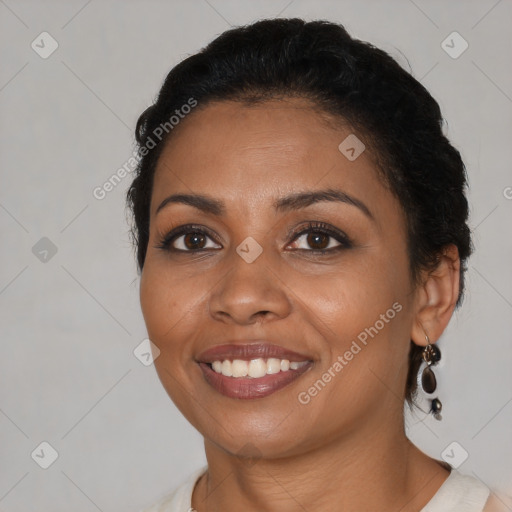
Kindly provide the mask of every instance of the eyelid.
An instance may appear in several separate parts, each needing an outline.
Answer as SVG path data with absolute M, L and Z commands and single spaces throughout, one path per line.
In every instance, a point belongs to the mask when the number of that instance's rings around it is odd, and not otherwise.
M 287 244 L 293 243 L 296 239 L 305 234 L 311 232 L 316 232 L 323 233 L 335 239 L 340 243 L 340 247 L 351 247 L 353 243 L 349 236 L 342 231 L 329 225 L 324 222 L 318 221 L 308 221 L 299 227 L 293 228 L 289 233 L 287 238 L 290 240 Z M 327 252 L 335 250 L 335 248 L 331 249 L 321 250 L 310 249 L 309 252 Z
M 155 247 L 169 251 L 185 253 L 186 252 L 198 252 L 212 249 L 201 249 L 186 251 L 172 247 L 172 243 L 179 237 L 189 233 L 200 233 L 205 235 L 211 239 L 215 243 L 222 246 L 221 242 L 217 241 L 217 236 L 208 228 L 202 225 L 194 224 L 184 224 L 186 225 L 181 225 L 175 228 L 163 235 L 158 235 L 159 241 Z
M 352 247 L 353 243 L 351 239 L 342 231 L 322 221 L 306 221 L 299 226 L 291 229 L 287 236 L 287 246 L 295 241 L 304 234 L 313 232 L 322 233 L 336 240 L 340 245 L 334 248 L 326 249 L 293 249 L 299 251 L 304 251 L 314 253 L 322 253 L 333 252 L 337 249 L 347 248 Z M 191 233 L 200 233 L 205 235 L 222 248 L 222 243 L 218 241 L 217 235 L 211 230 L 205 226 L 196 224 L 187 224 L 176 227 L 166 234 L 159 236 L 159 243 L 154 247 L 170 251 L 180 253 L 184 253 L 188 252 L 192 253 L 212 250 L 212 248 L 206 248 L 185 251 L 187 250 L 172 248 L 172 243 L 181 236 Z M 220 250 L 216 248 L 213 250 Z

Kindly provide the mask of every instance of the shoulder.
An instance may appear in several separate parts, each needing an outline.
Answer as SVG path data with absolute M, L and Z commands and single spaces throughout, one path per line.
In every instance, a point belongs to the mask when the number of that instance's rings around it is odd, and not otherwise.
M 485 505 L 485 506 L 482 512 L 510 512 L 510 508 L 509 508 L 502 502 L 497 498 L 495 494 L 491 493 L 489 498 Z
M 173 491 L 165 495 L 150 506 L 140 510 L 139 512 L 182 512 L 192 510 L 191 505 L 193 491 L 196 484 L 201 475 L 206 471 L 206 467 L 203 467 L 192 474 L 178 487 Z
M 421 512 L 485 512 L 495 512 L 493 511 L 484 509 L 489 498 L 490 494 L 490 489 L 479 480 L 471 476 L 460 473 L 453 469 L 450 474 L 427 505 L 423 508 Z

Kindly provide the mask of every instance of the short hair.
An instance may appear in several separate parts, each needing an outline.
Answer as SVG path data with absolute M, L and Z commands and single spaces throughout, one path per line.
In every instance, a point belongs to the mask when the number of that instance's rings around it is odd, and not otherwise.
M 167 139 L 173 135 L 171 129 L 155 141 L 154 131 L 169 121 L 170 117 L 193 98 L 201 108 L 214 101 L 235 101 L 252 104 L 269 100 L 296 97 L 308 99 L 322 112 L 350 125 L 364 136 L 365 144 L 372 149 L 382 181 L 389 188 L 400 204 L 406 221 L 409 268 L 412 281 L 417 286 L 421 271 L 435 269 L 446 245 L 453 244 L 457 247 L 461 264 L 459 293 L 456 306 L 461 304 L 464 288 L 465 263 L 472 251 L 471 233 L 467 224 L 468 204 L 465 194 L 467 179 L 465 167 L 459 152 L 443 134 L 443 118 L 438 104 L 424 86 L 400 66 L 390 55 L 368 43 L 351 37 L 342 25 L 324 20 L 280 19 L 263 20 L 226 31 L 201 50 L 182 61 L 169 72 L 154 103 L 139 116 L 135 132 L 140 156 L 133 181 L 127 193 L 127 203 L 133 215 L 132 237 L 136 248 L 139 270 L 143 268 L 148 244 L 151 194 L 156 164 Z M 417 388 L 417 374 L 421 364 L 422 348 L 411 341 L 405 399 L 412 406 Z

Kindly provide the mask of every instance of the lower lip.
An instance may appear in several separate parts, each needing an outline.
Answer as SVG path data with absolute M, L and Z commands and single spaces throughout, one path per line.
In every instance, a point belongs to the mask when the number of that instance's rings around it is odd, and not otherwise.
M 198 363 L 201 369 L 207 382 L 218 392 L 230 398 L 249 399 L 262 398 L 268 396 L 290 384 L 292 382 L 296 380 L 312 366 L 312 362 L 311 362 L 296 370 L 290 370 L 274 374 L 266 375 L 260 378 L 252 378 L 242 377 L 234 378 L 225 376 L 216 372 L 207 363 Z

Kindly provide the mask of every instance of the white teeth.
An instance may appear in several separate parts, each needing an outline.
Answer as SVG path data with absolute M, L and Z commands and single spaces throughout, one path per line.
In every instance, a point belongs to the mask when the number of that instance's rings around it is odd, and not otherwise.
M 232 361 L 230 360 L 216 361 L 212 362 L 212 367 L 214 371 L 227 377 L 237 378 L 241 377 L 260 378 L 264 376 L 301 368 L 308 364 L 308 361 L 292 362 L 286 359 L 271 358 L 267 359 L 258 358 L 250 361 L 240 360 L 236 359 Z
M 267 372 L 267 366 L 265 360 L 260 358 L 258 359 L 251 360 L 249 364 L 248 375 L 253 378 L 259 378 L 264 376 Z
M 222 365 L 221 369 L 222 375 L 230 377 L 231 375 L 232 377 L 232 365 L 231 361 L 227 360 L 222 361 Z
M 243 377 L 248 375 L 249 367 L 249 365 L 247 361 L 241 360 L 234 360 L 232 364 L 232 376 L 235 377 Z
M 267 366 L 266 373 L 269 374 L 276 374 L 280 372 L 281 368 L 281 362 L 279 359 L 275 358 L 269 358 L 267 361 Z

